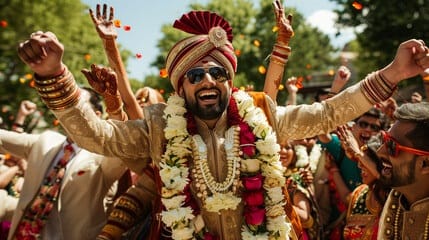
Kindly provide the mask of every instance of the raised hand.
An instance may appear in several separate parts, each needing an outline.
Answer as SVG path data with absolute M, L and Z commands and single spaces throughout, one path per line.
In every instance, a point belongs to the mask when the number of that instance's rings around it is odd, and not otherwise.
M 287 79 L 286 83 L 286 87 L 289 94 L 294 94 L 294 93 L 296 94 L 298 90 L 298 88 L 296 84 L 297 84 L 297 78 L 295 77 L 291 77 Z
M 278 29 L 278 34 L 276 43 L 286 46 L 288 45 L 291 38 L 294 34 L 294 32 L 292 26 L 292 15 L 289 14 L 287 19 L 285 15 L 283 6 L 280 0 L 275 0 L 273 3 L 276 19 L 276 25 Z
M 28 100 L 23 100 L 20 105 L 19 112 L 20 113 L 25 116 L 27 116 L 35 112 L 37 108 L 37 105 L 34 103 Z
M 117 85 L 117 78 L 116 74 L 112 69 L 92 64 L 91 66 L 91 70 L 85 69 L 81 71 L 85 76 L 87 78 L 88 82 L 95 91 L 104 97 L 106 103 L 107 111 L 110 112 L 117 110 L 122 107 L 122 102 L 119 93 Z
M 337 71 L 335 75 L 334 79 L 331 85 L 331 92 L 335 93 L 339 93 L 349 80 L 351 76 L 351 73 L 349 69 L 345 66 L 340 66 Z
M 310 167 L 309 163 L 306 167 L 302 168 L 299 169 L 299 174 L 301 177 L 303 181 L 307 186 L 312 184 L 314 180 L 314 177 L 312 172 L 310 168 Z
M 362 154 L 358 141 L 357 141 L 349 127 L 342 125 L 337 128 L 337 134 L 341 141 L 341 143 L 348 158 L 353 159 L 354 159 L 357 154 Z
M 47 77 L 45 78 L 55 77 L 61 74 L 64 69 L 62 61 L 64 50 L 64 46 L 60 43 L 55 35 L 51 32 L 46 32 L 38 31 L 31 34 L 29 39 L 25 41 L 20 43 L 18 47 L 18 55 L 22 61 L 26 64 L 40 77 Z
M 96 8 L 96 12 L 95 16 L 92 10 L 93 9 L 89 9 L 90 15 L 93 22 L 100 37 L 100 38 L 105 39 L 116 39 L 117 35 L 114 25 L 113 21 L 114 19 L 114 9 L 111 5 L 110 10 L 109 16 L 107 16 L 107 5 L 103 3 L 103 9 L 101 14 L 100 7 L 101 9 L 100 4 L 97 4 Z
M 415 76 L 422 73 L 429 68 L 429 50 L 424 41 L 423 40 L 411 39 L 400 44 L 397 50 L 395 57 L 391 63 L 383 69 L 381 71 L 382 76 L 392 85 L 395 85 L 401 81 Z

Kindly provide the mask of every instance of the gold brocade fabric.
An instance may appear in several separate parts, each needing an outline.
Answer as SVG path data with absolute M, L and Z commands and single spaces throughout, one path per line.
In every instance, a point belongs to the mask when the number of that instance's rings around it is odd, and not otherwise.
M 391 239 L 392 240 L 400 239 L 415 240 L 420 240 L 424 239 L 425 231 L 427 231 L 429 208 L 429 198 L 422 199 L 412 204 L 409 209 L 405 209 L 402 202 L 405 201 L 404 196 L 395 190 L 392 190 L 386 202 L 380 219 L 380 225 L 378 235 L 379 240 Z

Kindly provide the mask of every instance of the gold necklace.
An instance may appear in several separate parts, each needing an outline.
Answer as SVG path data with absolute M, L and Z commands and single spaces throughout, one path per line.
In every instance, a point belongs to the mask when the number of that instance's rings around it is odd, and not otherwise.
M 425 226 L 423 238 L 424 240 L 428 240 L 429 238 L 429 214 L 428 214 L 425 222 Z
M 230 127 L 225 134 L 225 151 L 227 154 L 227 175 L 223 182 L 217 182 L 212 174 L 208 165 L 207 154 L 207 147 L 199 134 L 193 136 L 194 141 L 193 148 L 195 165 L 192 171 L 193 176 L 196 181 L 196 186 L 198 190 L 197 196 L 204 200 L 208 195 L 208 190 L 210 190 L 212 194 L 219 193 L 225 193 L 232 187 L 233 194 L 237 191 L 237 187 L 239 183 L 240 169 L 239 144 L 240 144 L 239 135 L 240 130 L 238 126 Z
M 397 205 L 393 204 L 392 207 L 397 207 L 395 216 L 393 230 L 394 228 L 394 240 L 396 240 L 400 239 L 399 236 L 399 219 L 401 216 L 402 212 L 401 208 L 399 204 L 399 194 L 400 193 L 396 192 L 398 196 L 397 199 Z M 428 214 L 425 221 L 424 229 L 423 240 L 429 240 L 429 214 Z M 395 196 L 395 191 L 394 194 Z

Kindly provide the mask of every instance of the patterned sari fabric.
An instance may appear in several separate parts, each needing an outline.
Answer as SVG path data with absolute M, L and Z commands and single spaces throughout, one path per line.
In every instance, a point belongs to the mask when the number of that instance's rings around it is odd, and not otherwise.
M 345 240 L 351 240 L 355 239 L 366 240 L 377 240 L 377 235 L 378 227 L 379 223 L 380 211 L 375 210 L 368 208 L 367 199 L 370 195 L 370 191 L 368 185 L 363 184 L 354 190 L 347 214 L 346 221 L 346 225 L 344 229 L 343 234 Z

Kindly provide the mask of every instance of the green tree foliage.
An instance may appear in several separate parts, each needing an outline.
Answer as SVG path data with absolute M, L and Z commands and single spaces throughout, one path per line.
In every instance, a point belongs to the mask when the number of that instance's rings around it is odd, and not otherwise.
M 379 0 L 375 1 L 367 0 L 330 0 L 339 4 L 337 23 L 339 27 L 353 27 L 360 31 L 356 31 L 357 39 L 360 46 L 360 50 L 357 64 L 360 69 L 360 77 L 369 72 L 387 65 L 393 58 L 400 43 L 411 38 L 428 40 L 429 36 L 429 25 L 427 24 L 429 20 L 429 0 L 423 0 L 408 1 L 398 0 Z M 404 81 L 405 84 L 415 83 L 415 81 Z
M 83 68 L 89 68 L 91 63 L 107 65 L 107 60 L 103 50 L 102 43 L 97 34 L 91 20 L 88 12 L 89 6 L 82 4 L 80 0 L 61 0 L 57 1 L 39 0 L 4 0 L 0 5 L 0 21 L 4 22 L 0 30 L 0 83 L 2 87 L 0 97 L 0 106 L 8 105 L 10 110 L 2 114 L 3 119 L 10 122 L 18 109 L 21 100 L 27 99 L 38 103 L 39 107 L 45 114 L 48 123 L 52 122 L 52 116 L 46 108 L 40 101 L 35 91 L 30 86 L 31 80 L 31 72 L 19 58 L 16 51 L 18 43 L 28 39 L 31 33 L 37 31 L 50 31 L 55 33 L 65 47 L 65 52 L 63 60 L 74 74 L 75 77 L 80 84 L 87 85 L 86 78 L 79 72 Z M 130 55 L 130 51 L 123 51 L 125 61 Z
M 274 12 L 271 0 L 260 0 L 260 6 L 254 7 L 251 0 L 213 0 L 206 5 L 196 4 L 190 4 L 190 9 L 199 10 L 208 10 L 216 12 L 222 16 L 232 25 L 234 37 L 233 42 L 234 47 L 238 55 L 238 68 L 236 77 L 233 84 L 238 87 L 247 86 L 251 85 L 256 90 L 261 91 L 263 87 L 265 75 L 259 71 L 259 66 L 267 67 L 268 63 L 268 57 L 271 52 L 277 33 L 272 31 L 275 24 L 275 20 Z M 299 76 L 306 76 L 315 72 L 322 71 L 326 71 L 334 65 L 331 54 L 334 50 L 327 36 L 316 29 L 306 24 L 303 16 L 294 9 L 286 7 L 285 12 L 294 14 L 293 26 L 295 30 L 295 36 L 291 42 L 292 52 L 289 63 L 287 64 L 285 78 L 292 75 Z M 160 54 L 152 65 L 160 69 L 165 68 L 165 59 L 169 49 L 180 39 L 187 35 L 182 32 L 172 28 L 171 23 L 163 26 L 161 30 L 165 36 L 159 42 L 157 46 L 160 50 Z M 146 84 L 159 89 L 165 89 L 166 94 L 173 91 L 167 79 L 162 79 L 158 76 L 148 76 L 145 81 Z M 280 92 L 279 96 L 282 102 L 286 97 L 286 90 Z

